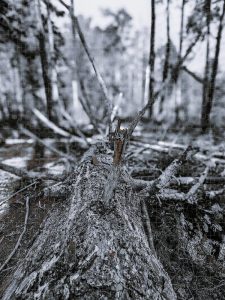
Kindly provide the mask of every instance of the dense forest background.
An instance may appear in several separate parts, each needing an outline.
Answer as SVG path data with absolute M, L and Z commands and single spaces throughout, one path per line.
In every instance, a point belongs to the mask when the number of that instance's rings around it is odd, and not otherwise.
M 148 25 L 140 26 L 129 11 L 130 0 L 125 8 L 111 9 L 107 5 L 99 12 L 101 19 L 78 14 L 79 0 L 0 0 L 0 267 L 0 298 L 4 300 L 23 299 L 94 299 L 221 300 L 225 297 L 225 143 L 225 70 L 224 66 L 225 34 L 225 0 L 146 0 L 146 8 L 149 12 Z
M 160 88 L 165 81 L 170 81 L 165 88 L 165 95 L 157 99 L 146 119 L 152 120 L 158 123 L 171 126 L 180 123 L 192 126 L 201 126 L 204 131 L 211 126 L 220 129 L 224 123 L 224 70 L 222 62 L 223 58 L 220 52 L 223 42 L 224 9 L 222 1 L 190 1 L 179 2 L 171 1 L 152 1 L 151 18 L 148 28 L 138 28 L 134 26 L 131 15 L 124 9 L 113 11 L 106 9 L 102 10 L 102 17 L 107 25 L 100 27 L 93 26 L 91 18 L 78 17 L 79 23 L 89 47 L 109 91 L 109 95 L 115 106 L 119 102 L 121 116 L 126 117 L 131 116 L 137 108 L 146 103 L 153 93 Z M 46 113 L 50 119 L 57 119 L 61 126 L 67 127 L 64 113 L 68 113 L 70 117 L 80 123 L 88 123 L 87 105 L 91 104 L 96 119 L 102 119 L 102 100 L 104 96 L 95 77 L 94 71 L 79 40 L 79 37 L 73 24 L 72 15 L 76 13 L 76 8 L 73 3 L 74 11 L 69 13 L 67 4 L 61 1 L 24 1 L 1 1 L 1 8 L 1 120 L 2 124 L 20 122 L 31 122 L 30 117 L 34 108 Z M 179 45 L 173 44 L 174 34 L 170 24 L 173 17 L 174 3 L 177 11 L 180 7 L 180 25 L 179 34 L 176 38 Z M 164 13 L 161 26 L 154 26 L 159 22 L 156 15 L 157 9 Z M 194 64 L 199 65 L 194 72 L 188 67 Z M 201 46 L 202 56 L 197 55 Z M 36 118 L 31 118 L 34 123 Z

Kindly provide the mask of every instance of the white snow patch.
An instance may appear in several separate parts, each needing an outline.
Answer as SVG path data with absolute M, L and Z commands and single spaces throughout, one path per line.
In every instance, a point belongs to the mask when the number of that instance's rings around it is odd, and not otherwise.
M 44 168 L 48 169 L 49 171 L 49 173 L 57 175 L 58 174 L 62 174 L 65 170 L 65 165 L 60 163 L 58 164 L 57 164 L 53 162 L 49 163 L 44 164 Z
M 13 139 L 9 138 L 5 140 L 5 144 L 8 145 L 24 144 L 25 143 L 30 144 L 34 143 L 34 140 L 32 139 Z
M 15 157 L 8 159 L 2 161 L 2 163 L 18 168 L 25 168 L 27 164 L 27 162 L 29 159 L 29 157 L 25 156 L 27 157 Z

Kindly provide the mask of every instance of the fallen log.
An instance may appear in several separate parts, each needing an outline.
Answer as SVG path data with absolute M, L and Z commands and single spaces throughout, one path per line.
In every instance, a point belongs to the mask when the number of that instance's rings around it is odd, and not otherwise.
M 141 203 L 143 198 L 138 195 L 129 184 L 118 180 L 117 185 L 111 191 L 111 197 L 105 197 L 106 185 L 109 186 L 110 182 L 109 170 L 112 166 L 112 155 L 107 155 L 107 148 L 98 145 L 95 150 L 91 149 L 84 157 L 81 163 L 74 172 L 70 188 L 70 194 L 64 202 L 62 201 L 57 204 L 45 222 L 43 230 L 30 249 L 26 257 L 9 280 L 7 288 L 2 299 L 119 299 L 177 299 L 170 280 L 170 279 L 153 250 L 149 245 L 149 240 L 144 229 L 141 212 Z M 99 164 L 93 164 L 93 154 L 96 158 Z M 115 164 L 112 168 L 119 167 Z
M 65 179 L 68 175 L 67 172 L 63 173 L 62 175 L 48 174 L 42 174 L 38 172 L 29 171 L 11 166 L 7 164 L 0 162 L 0 169 L 6 172 L 10 173 L 19 177 L 26 180 L 46 180 L 61 181 Z
M 71 134 L 63 129 L 60 128 L 55 124 L 44 116 L 39 110 L 35 109 L 32 110 L 32 111 L 37 118 L 46 126 L 49 128 L 55 133 L 63 137 L 71 138 L 74 142 L 75 141 L 81 145 L 81 147 L 83 147 L 86 149 L 88 145 L 87 140 L 77 136 Z
M 60 157 L 63 157 L 67 159 L 68 161 L 73 162 L 75 161 L 75 157 L 72 156 L 62 152 L 63 151 L 60 151 L 54 147 L 46 143 L 41 139 L 33 133 L 25 128 L 24 129 L 21 125 L 20 129 L 22 133 L 36 141 L 37 143 L 42 145 L 52 152 L 56 154 Z
M 195 184 L 198 182 L 199 178 L 200 177 L 177 177 L 171 179 L 169 184 L 172 185 L 190 186 Z M 147 169 L 146 171 L 143 170 L 139 173 L 135 171 L 135 172 L 130 175 L 135 178 L 133 179 L 138 180 L 143 183 L 142 184 L 143 186 L 147 186 L 149 181 L 152 182 L 155 178 L 155 176 L 152 176 L 152 171 L 151 173 L 147 173 Z M 209 176 L 205 178 L 203 184 L 219 185 L 224 184 L 225 184 L 225 179 L 224 177 L 214 176 Z

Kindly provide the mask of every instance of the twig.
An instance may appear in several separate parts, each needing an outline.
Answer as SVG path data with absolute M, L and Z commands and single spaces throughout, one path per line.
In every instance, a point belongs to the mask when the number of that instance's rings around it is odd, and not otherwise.
M 183 70 L 192 77 L 198 82 L 201 84 L 203 84 L 203 82 L 204 80 L 198 75 L 190 70 L 185 66 L 184 65 L 181 69 Z
M 37 141 L 38 143 L 43 145 L 52 152 L 55 153 L 61 157 L 64 157 L 70 161 L 74 162 L 75 161 L 74 157 L 71 156 L 66 154 L 67 153 L 64 153 L 49 145 L 42 140 L 34 134 L 27 129 L 25 129 L 22 125 L 20 128 L 23 133 L 28 136 Z
M 85 85 L 82 79 L 80 77 L 78 81 L 79 82 L 81 95 L 80 95 L 79 99 L 82 106 L 85 112 L 89 118 L 91 123 L 96 131 L 102 133 L 102 132 L 98 125 L 99 125 L 99 121 L 95 116 L 94 112 L 92 110 L 91 106 L 91 102 L 88 95 L 86 91 Z
M 30 187 L 34 185 L 39 181 L 37 180 L 35 181 L 23 188 L 14 193 L 9 197 L 0 203 L 0 206 L 7 202 L 12 198 L 18 194 L 22 192 Z
M 4 235 L 0 240 L 0 245 L 4 239 Z
M 21 243 L 23 237 L 26 231 L 27 227 L 28 218 L 29 214 L 29 197 L 27 197 L 26 200 L 26 212 L 25 217 L 23 230 L 18 239 L 16 244 L 14 248 L 9 255 L 5 261 L 0 267 L 0 273 L 4 268 L 9 262 L 15 254 L 19 247 Z
M 209 170 L 209 166 L 207 166 L 204 171 L 202 175 L 200 176 L 198 181 L 195 185 L 191 187 L 186 196 L 186 200 L 190 203 L 193 203 L 195 199 L 194 199 L 196 194 L 197 194 L 198 189 L 203 185 L 206 178 L 208 174 Z
M 202 36 L 202 32 L 199 32 L 196 36 L 196 37 L 186 50 L 186 51 L 184 55 L 179 61 L 179 65 L 181 66 L 184 62 L 188 56 L 190 54 L 192 50 L 195 46 L 201 37 Z
M 80 129 L 79 127 L 67 112 L 64 108 L 61 108 L 61 112 L 63 117 L 69 122 L 69 124 L 76 132 L 82 139 L 84 139 L 87 144 L 89 144 L 86 137 Z
M 168 85 L 169 85 L 169 81 L 168 80 L 161 86 L 160 90 L 159 90 L 154 94 L 153 99 L 149 99 L 148 103 L 137 113 L 133 121 L 129 124 L 128 131 L 128 139 L 130 139 L 133 132 L 137 125 L 140 121 L 141 119 L 144 115 L 147 110 L 155 101 L 165 90 Z

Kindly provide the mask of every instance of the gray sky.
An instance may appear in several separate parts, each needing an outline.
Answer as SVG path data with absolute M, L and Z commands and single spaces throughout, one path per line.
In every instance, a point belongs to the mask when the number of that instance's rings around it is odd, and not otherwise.
M 151 0 L 75 0 L 75 6 L 76 14 L 81 14 L 87 17 L 92 17 L 93 25 L 100 25 L 104 26 L 105 19 L 102 16 L 101 12 L 101 8 L 108 8 L 113 10 L 117 10 L 124 7 L 133 18 L 133 23 L 135 27 L 141 27 L 145 26 L 149 28 L 150 26 L 150 8 Z M 180 6 L 183 0 L 177 0 L 172 2 L 170 9 L 171 15 L 171 20 L 170 24 L 171 28 L 171 37 L 175 45 L 178 46 L 179 37 L 180 19 Z M 157 5 L 156 18 L 156 47 L 166 43 L 165 30 L 166 30 L 165 5 Z M 205 44 L 201 44 L 196 46 L 194 50 L 194 59 L 188 63 L 188 67 L 192 70 L 201 73 L 203 70 L 205 62 L 204 60 L 205 52 Z M 190 14 L 191 8 L 186 5 L 185 9 L 187 15 Z M 222 46 L 221 53 L 221 59 L 225 57 L 224 50 Z M 59 0 L 52 0 L 56 3 Z M 64 1 L 69 4 L 69 0 Z
M 133 17 L 136 24 L 137 25 L 138 24 L 142 26 L 144 25 L 148 25 L 149 20 L 150 16 L 150 9 L 149 5 L 148 0 L 77 0 L 76 3 L 76 9 L 78 13 L 83 13 L 81 14 L 89 15 L 94 17 L 97 23 L 101 23 L 103 21 L 101 17 L 100 9 L 103 8 L 110 8 L 115 10 L 116 9 L 124 7 Z

